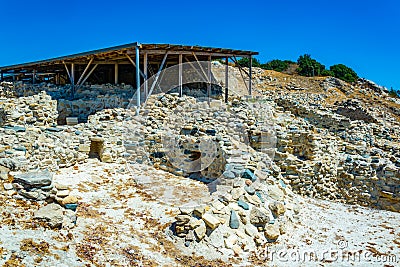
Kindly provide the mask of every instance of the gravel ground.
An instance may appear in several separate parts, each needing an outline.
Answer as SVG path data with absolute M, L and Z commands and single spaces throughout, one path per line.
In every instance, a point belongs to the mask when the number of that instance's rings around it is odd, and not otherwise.
M 39 225 L 31 220 L 32 214 L 41 204 L 13 200 L 5 196 L 4 191 L 0 191 L 0 204 L 2 211 L 0 218 L 0 265 L 9 266 L 202 266 L 375 266 L 399 266 L 400 258 L 400 213 L 376 210 L 325 201 L 299 197 L 300 212 L 296 217 L 285 235 L 256 255 L 242 255 L 234 256 L 201 244 L 191 248 L 185 248 L 181 242 L 175 242 L 168 229 L 178 211 L 179 206 L 197 204 L 199 199 L 205 200 L 209 189 L 202 183 L 173 175 L 144 165 L 136 165 L 128 170 L 125 165 L 100 163 L 96 160 L 90 160 L 86 163 L 78 166 L 60 170 L 54 177 L 55 181 L 69 186 L 72 190 L 71 194 L 79 197 L 78 218 L 76 226 L 71 229 L 52 230 Z

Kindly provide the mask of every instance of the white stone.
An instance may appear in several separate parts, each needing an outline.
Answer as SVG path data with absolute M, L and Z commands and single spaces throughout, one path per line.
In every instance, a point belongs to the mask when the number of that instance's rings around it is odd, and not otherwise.
M 220 223 L 220 221 L 215 217 L 212 214 L 206 213 L 202 216 L 203 221 L 205 222 L 207 226 L 213 230 L 217 228 Z
M 238 237 L 234 234 L 230 235 L 229 237 L 224 240 L 225 243 L 225 247 L 229 249 L 232 249 L 233 247 L 236 243 L 238 239 Z

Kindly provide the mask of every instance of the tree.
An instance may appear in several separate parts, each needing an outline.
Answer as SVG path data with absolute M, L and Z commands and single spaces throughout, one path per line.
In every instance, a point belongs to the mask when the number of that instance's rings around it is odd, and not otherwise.
M 318 62 L 314 59 L 311 58 L 311 55 L 307 54 L 304 55 L 299 57 L 297 61 L 297 62 L 299 66 L 297 70 L 298 74 L 305 76 L 311 77 L 312 76 L 319 76 L 325 70 L 325 66 Z
M 288 69 L 289 65 L 289 64 L 293 64 L 295 63 L 289 60 L 282 60 L 276 59 L 274 60 L 273 60 L 263 64 L 261 64 L 261 68 L 268 70 L 274 70 L 280 72 L 282 72 Z
M 321 72 L 321 76 L 332 76 L 333 78 L 334 74 L 332 71 L 328 70 L 324 69 L 326 70 L 324 70 Z
M 241 66 L 242 67 L 248 67 L 250 66 L 250 62 L 249 58 L 245 57 L 242 58 L 237 61 L 237 64 Z M 252 67 L 260 67 L 261 65 L 261 64 L 257 58 L 252 58 Z
M 334 77 L 338 78 L 347 82 L 352 83 L 358 80 L 358 76 L 355 71 L 348 67 L 343 64 L 337 64 L 330 67 L 330 71 L 334 73 Z

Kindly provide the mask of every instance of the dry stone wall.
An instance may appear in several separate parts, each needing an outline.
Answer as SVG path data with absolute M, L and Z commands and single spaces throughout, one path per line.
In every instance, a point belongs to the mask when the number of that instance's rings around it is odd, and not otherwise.
M 151 97 L 143 116 L 133 117 L 128 109 L 105 109 L 93 115 L 88 115 L 106 107 L 125 103 L 130 87 L 121 87 L 117 96 L 107 97 L 106 93 L 112 86 L 93 86 L 99 105 L 95 106 L 91 100 L 77 99 L 78 109 L 87 110 L 88 122 L 72 126 L 56 124 L 59 117 L 58 109 L 62 103 L 75 104 L 66 100 L 53 100 L 51 96 L 41 91 L 34 95 L 1 99 L 0 156 L 7 161 L 3 163 L 5 169 L 11 167 L 20 171 L 55 170 L 82 162 L 91 157 L 96 157 L 105 162 L 148 162 L 163 170 L 207 182 L 216 181 L 225 186 L 233 186 L 233 180 L 242 176 L 247 170 L 254 174 L 259 171 L 258 160 L 265 164 L 263 177 L 272 176 L 290 185 L 297 192 L 305 195 L 392 210 L 399 211 L 400 172 L 398 123 L 389 117 L 384 119 L 379 111 L 363 107 L 362 103 L 351 104 L 364 116 L 337 115 L 337 108 L 323 108 L 320 104 L 324 97 L 316 95 L 283 95 L 279 93 L 254 101 L 258 108 L 251 107 L 252 103 L 238 98 L 226 105 L 220 100 L 211 101 L 211 110 L 206 107 L 207 103 L 191 97 L 178 97 L 175 93 Z M 165 153 L 171 150 L 165 147 L 165 124 L 169 124 L 169 131 L 182 140 L 182 148 L 190 157 L 188 170 L 171 161 L 177 154 L 171 156 Z M 204 161 L 208 159 L 198 146 L 204 137 L 208 140 L 214 154 L 210 155 L 211 163 Z M 44 91 L 55 88 L 51 85 L 43 85 Z M 346 107 L 347 103 L 337 103 L 337 107 Z M 91 95 L 86 90 L 80 91 L 81 95 Z M 270 128 L 267 120 L 271 120 L 274 127 Z M 94 142 L 101 143 L 100 147 L 95 148 Z M 196 165 L 208 167 L 196 169 Z M 127 128 L 135 131 L 127 133 Z M 273 109 L 261 109 L 268 106 Z M 199 162 L 194 162 L 199 158 L 203 159 Z M 274 164 L 267 158 L 274 159 Z
M 335 199 L 353 204 L 357 204 L 396 211 L 400 211 L 400 200 L 399 196 L 400 188 L 399 180 L 398 123 L 394 120 L 388 120 L 392 126 L 388 127 L 389 122 L 380 123 L 374 112 L 362 106 L 360 102 L 350 101 L 338 104 L 338 109 L 318 108 L 323 97 L 294 96 L 280 97 L 275 102 L 284 109 L 280 110 L 288 113 L 286 118 L 277 123 L 281 126 L 278 132 L 278 145 L 275 159 L 282 170 L 282 174 L 292 186 L 295 191 L 302 194 L 320 198 Z M 376 110 L 376 114 L 382 113 Z

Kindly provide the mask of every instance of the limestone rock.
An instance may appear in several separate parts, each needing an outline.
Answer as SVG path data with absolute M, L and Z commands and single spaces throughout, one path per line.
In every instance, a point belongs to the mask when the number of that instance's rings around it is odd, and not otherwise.
M 273 242 L 277 240 L 280 235 L 280 230 L 278 225 L 276 224 L 278 223 L 273 223 L 275 224 L 267 224 L 265 227 L 264 234 L 268 241 Z
M 34 219 L 42 220 L 46 222 L 51 228 L 59 228 L 62 226 L 63 220 L 63 209 L 60 205 L 53 203 L 52 203 L 42 207 L 34 213 Z
M 4 183 L 3 186 L 5 190 L 12 190 L 13 189 L 13 185 L 10 183 Z
M 245 202 L 241 200 L 238 200 L 237 204 L 245 210 L 249 210 L 249 204 L 248 204 Z
M 69 195 L 70 196 L 65 197 L 62 201 L 62 205 L 66 206 L 64 205 L 68 204 L 74 204 L 78 203 L 78 201 L 77 197 Z
M 8 175 L 10 171 L 10 169 L 6 167 L 0 165 L 0 179 L 2 180 L 6 180 L 8 179 Z
M 206 226 L 204 222 L 205 221 L 201 221 L 202 223 L 196 228 L 194 230 L 195 235 L 198 241 L 200 241 L 205 237 L 206 233 Z
M 273 202 L 269 204 L 269 208 L 272 212 L 275 218 L 285 213 L 286 209 L 283 203 L 276 201 Z
M 233 210 L 231 210 L 229 225 L 232 229 L 238 229 L 239 227 L 239 219 L 235 211 Z
M 268 214 L 259 208 L 255 207 L 254 206 L 250 212 L 250 223 L 254 225 L 265 225 L 270 219 L 269 214 Z
M 224 240 L 225 243 L 225 247 L 229 249 L 232 249 L 236 243 L 238 238 L 235 234 L 230 235 L 229 237 Z
M 284 196 L 284 192 L 276 185 L 271 185 L 273 186 L 269 186 L 268 191 L 269 196 L 273 199 L 276 200 L 280 201 L 283 200 Z
M 14 181 L 30 187 L 39 187 L 51 185 L 52 181 L 53 174 L 48 171 L 42 171 L 44 172 L 40 172 L 20 173 L 14 174 Z
M 217 228 L 220 223 L 220 222 L 217 218 L 212 215 L 208 213 L 205 213 L 202 217 L 203 220 L 208 227 L 213 230 Z
M 70 193 L 70 191 L 68 190 L 59 190 L 56 195 L 56 196 L 60 198 L 64 198 L 68 196 Z

